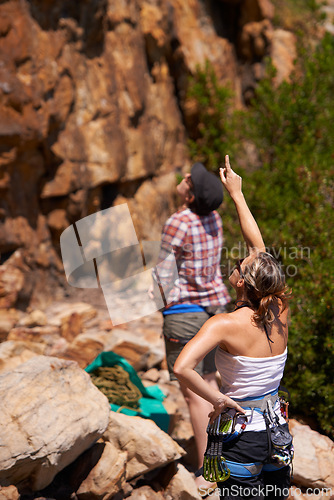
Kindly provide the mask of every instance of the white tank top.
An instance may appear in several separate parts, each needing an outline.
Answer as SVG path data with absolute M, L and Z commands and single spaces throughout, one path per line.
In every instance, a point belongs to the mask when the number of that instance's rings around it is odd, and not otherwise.
M 218 347 L 216 351 L 216 365 L 221 377 L 221 392 L 233 399 L 241 400 L 260 397 L 266 394 L 274 393 L 278 388 L 283 375 L 285 364 L 287 357 L 287 347 L 282 354 L 270 357 L 264 357 L 258 358 L 243 356 L 235 356 L 225 351 Z M 249 421 L 246 427 L 245 431 L 255 431 L 265 430 L 266 428 L 263 416 L 259 411 L 245 410 Z M 273 410 L 280 416 L 280 406 L 278 401 Z M 284 419 L 281 417 L 280 421 L 284 424 Z M 243 423 L 242 418 L 239 423 Z

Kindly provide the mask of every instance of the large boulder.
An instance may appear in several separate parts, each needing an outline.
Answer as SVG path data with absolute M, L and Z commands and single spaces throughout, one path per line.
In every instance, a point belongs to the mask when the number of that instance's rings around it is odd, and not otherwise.
M 0 486 L 14 485 L 23 490 L 39 490 L 50 484 L 57 473 L 73 461 L 102 435 L 108 424 L 110 409 L 107 399 L 92 383 L 89 375 L 79 368 L 77 363 L 44 356 L 35 356 L 12 371 L 0 374 L 0 402 L 2 410 L 2 417 L 0 421 L 1 448 L 0 457 Z
M 152 420 L 139 417 L 134 417 L 119 413 L 110 412 L 110 418 L 108 427 L 103 436 L 104 440 L 108 441 L 121 450 L 128 453 L 126 468 L 126 478 L 128 481 L 137 476 L 143 474 L 181 458 L 185 453 L 183 449 L 167 434 L 158 427 Z
M 290 426 L 295 450 L 295 454 L 293 464 L 293 469 L 294 483 L 298 485 L 313 488 L 334 488 L 334 443 L 329 437 L 322 435 L 311 429 L 308 425 L 304 425 L 294 420 L 290 420 Z
M 100 440 L 78 458 L 71 468 L 71 483 L 76 491 L 76 495 L 79 500 L 108 500 L 121 490 L 125 483 L 125 476 L 127 453 L 121 451 L 110 443 Z
M 166 488 L 166 499 L 179 500 L 197 500 L 203 496 L 199 495 L 198 489 L 193 476 L 182 464 L 177 464 L 176 473 L 172 477 Z
M 43 345 L 36 342 L 26 341 L 9 340 L 0 343 L 0 373 L 14 370 L 18 366 L 24 363 L 33 357 L 39 355 L 44 354 L 45 347 Z

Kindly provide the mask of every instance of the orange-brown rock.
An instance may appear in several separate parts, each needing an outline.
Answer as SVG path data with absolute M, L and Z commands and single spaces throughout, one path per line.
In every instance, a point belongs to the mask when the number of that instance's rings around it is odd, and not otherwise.
M 70 316 L 63 318 L 61 325 L 60 332 L 61 330 L 61 336 L 65 338 L 68 342 L 70 342 L 78 335 L 82 332 L 82 320 L 81 316 L 77 313 L 73 312 Z
M 4 0 L 0 6 L 0 111 L 2 119 L 0 125 L 1 146 L 0 155 L 0 250 L 3 262 L 17 249 L 22 249 L 22 259 L 28 267 L 30 289 L 24 285 L 24 303 L 33 302 L 46 286 L 41 273 L 51 270 L 55 276 L 63 272 L 59 251 L 59 236 L 65 228 L 84 217 L 116 203 L 121 199 L 129 203 L 140 239 L 159 235 L 162 224 L 176 207 L 174 169 L 189 166 L 186 127 L 194 128 L 199 112 L 194 102 L 187 98 L 188 78 L 209 59 L 217 75 L 219 84 L 229 84 L 235 92 L 235 104 L 240 107 L 247 94 L 248 86 L 242 84 L 237 57 L 245 58 L 253 64 L 261 64 L 261 58 L 268 53 L 268 36 L 273 16 L 273 4 L 268 0 L 244 0 L 237 8 L 239 18 L 227 19 L 214 3 L 210 12 L 206 3 L 199 0 L 164 0 L 157 2 L 143 0 L 114 3 L 110 0 L 80 3 L 51 0 L 40 2 L 36 0 Z M 0 307 L 14 306 L 18 292 L 9 290 L 1 298 Z M 218 33 L 217 20 L 225 26 L 236 25 L 236 33 L 229 39 Z M 273 51 L 276 60 L 282 59 L 282 38 L 276 35 Z M 279 69 L 284 78 L 290 70 L 290 59 L 287 71 Z M 257 76 L 262 72 L 257 66 Z
M 107 426 L 110 409 L 107 399 L 92 383 L 89 376 L 75 363 L 44 356 L 38 356 L 32 358 L 12 371 L 7 371 L 2 374 L 0 384 L 0 397 L 3 416 L 0 423 L 2 440 L 0 460 L 0 483 L 6 486 L 14 485 L 21 489 L 37 491 L 49 485 L 58 472 L 72 462 L 102 435 Z
M 20 316 L 18 311 L 15 309 L 2 309 L 0 313 L 0 342 L 5 339 L 10 331 L 18 321 Z
M 275 78 L 275 84 L 278 85 L 284 80 L 289 80 L 289 76 L 294 68 L 294 62 L 297 56 L 296 45 L 296 37 L 293 33 L 280 29 L 276 29 L 273 33 L 271 44 L 271 55 L 273 64 L 277 71 Z
M 91 320 L 96 317 L 97 313 L 96 309 L 88 303 L 78 302 L 73 303 L 69 302 L 70 303 L 63 301 L 52 304 L 46 308 L 45 313 L 49 323 L 55 326 L 61 327 L 74 313 L 80 316 L 82 323 L 85 324 Z
M 143 182 L 129 203 L 130 211 L 137 234 L 141 235 L 143 240 L 154 241 L 159 242 L 161 237 L 161 213 L 172 213 L 176 203 L 176 177 L 174 173 L 170 173 L 161 176 L 155 179 Z
M 290 422 L 291 435 L 292 433 L 295 452 L 294 459 L 294 482 L 298 485 L 315 489 L 328 488 L 328 491 L 334 487 L 334 442 L 328 437 L 322 435 L 313 430 L 308 425 L 304 425 L 292 419 Z
M 271 20 L 274 16 L 274 6 L 270 0 L 244 0 L 241 4 L 240 22 L 241 26 L 250 22 L 255 22 L 260 21 L 264 19 L 269 19 Z
M 152 420 L 139 417 L 132 417 L 124 414 L 111 411 L 109 415 L 109 425 L 103 435 L 103 439 L 119 449 L 128 453 L 126 468 L 126 478 L 129 480 L 144 473 L 158 468 L 182 457 L 185 453 L 183 449 L 167 434 L 158 427 Z
M 71 476 L 70 480 L 76 491 L 76 498 L 84 500 L 88 498 L 92 500 L 98 500 L 102 499 L 107 500 L 111 499 L 121 490 L 125 483 L 125 476 L 127 453 L 119 450 L 110 443 L 100 440 L 77 459 L 71 471 Z
M 109 332 L 113 329 L 113 327 L 112 323 L 110 319 L 102 321 L 99 325 L 99 329 L 102 330 Z
M 20 494 L 17 488 L 13 485 L 6 487 L 1 487 L 0 485 L 0 500 L 19 500 L 20 498 Z
M 184 498 L 191 500 L 197 500 L 202 497 L 201 493 L 200 495 L 193 476 L 182 464 L 177 464 L 175 474 L 173 475 L 166 488 L 166 496 L 175 500 L 181 500 Z M 209 497 L 211 496 L 214 490 L 213 488 Z
M 41 207 L 46 217 L 55 246 L 61 232 L 73 219 L 85 215 L 87 205 L 97 211 L 103 201 L 101 188 L 90 205 L 90 192 L 104 185 L 154 176 L 160 168 L 172 169 L 175 163 L 183 162 L 186 154 L 183 146 L 185 138 L 181 115 L 174 94 L 174 85 L 167 65 L 163 79 L 156 74 L 153 79 L 148 68 L 144 35 L 141 29 L 139 11 L 134 4 L 117 11 L 117 23 L 113 8 L 101 0 L 95 4 L 87 3 L 79 9 L 67 6 L 64 18 L 62 2 L 49 2 L 47 10 L 36 2 L 3 2 L 0 7 L 1 28 L 0 53 L 2 64 L 0 72 L 1 114 L 2 118 L 0 128 L 3 145 L 0 156 L 0 250 L 7 253 L 19 247 L 30 248 L 31 262 L 47 267 L 53 264 L 45 253 L 35 251 L 43 241 L 35 229 Z M 135 24 L 127 23 L 130 10 Z M 78 204 L 77 192 L 84 193 Z M 165 39 L 169 37 L 166 25 Z M 174 157 L 182 151 L 181 157 Z
M 113 352 L 114 352 L 120 356 L 124 357 L 136 370 L 143 368 L 143 362 L 145 365 L 145 358 L 147 358 L 149 354 L 149 350 L 148 346 L 142 346 L 130 342 L 125 340 L 124 342 L 121 342 L 113 348 Z
M 36 309 L 32 311 L 27 315 L 20 320 L 19 325 L 20 326 L 32 327 L 39 326 L 45 326 L 47 323 L 47 318 L 43 311 Z
M 8 340 L 0 343 L 0 373 L 7 371 L 11 371 L 21 364 L 27 361 L 31 358 L 35 356 L 40 354 L 44 354 L 45 350 L 45 346 L 36 342 L 15 340 Z
M 217 36 L 198 0 L 163 2 L 158 6 L 142 0 L 139 6 L 134 2 L 114 8 L 111 2 L 101 1 L 74 8 L 63 1 L 49 1 L 46 7 L 34 1 L 4 1 L 0 7 L 1 29 L 0 52 L 2 63 L 0 72 L 1 112 L 2 118 L 0 130 L 4 146 L 0 155 L 0 189 L 2 193 L 0 232 L 0 248 L 5 251 L 32 244 L 37 219 L 41 206 L 51 228 L 55 239 L 59 237 L 58 231 L 73 217 L 69 197 L 83 189 L 89 198 L 89 192 L 106 184 L 122 183 L 134 180 L 141 181 L 153 175 L 173 170 L 175 165 L 182 165 L 187 158 L 185 129 L 175 90 L 175 76 L 179 90 L 186 89 L 186 77 L 208 58 L 212 61 L 221 79 L 233 78 L 237 75 L 232 44 Z M 104 197 L 100 189 L 95 210 L 99 209 Z M 58 223 L 55 215 L 57 210 L 65 210 Z M 175 75 L 177 64 L 183 73 Z M 172 43 L 179 46 L 179 51 L 174 50 Z M 201 29 L 206 18 L 206 30 Z M 81 217 L 86 208 L 81 206 Z
M 239 48 L 241 54 L 244 59 L 251 61 L 259 60 L 268 55 L 273 32 L 273 28 L 269 20 L 266 19 L 258 22 L 253 22 L 245 24 L 240 35 Z
M 165 356 L 165 347 L 161 332 L 162 324 L 162 314 L 158 312 L 145 318 L 133 321 L 126 325 L 128 328 L 124 329 L 117 327 L 113 328 L 106 342 L 105 350 L 111 350 L 124 357 L 134 366 L 136 370 L 146 370 L 155 366 L 162 362 Z
M 47 223 L 53 236 L 58 239 L 59 239 L 62 232 L 69 226 L 69 222 L 67 218 L 66 211 L 63 209 L 59 208 L 59 209 L 52 210 L 48 215 L 47 219 Z
M 22 341 L 35 342 L 45 346 L 49 346 L 55 343 L 60 337 L 60 333 L 59 328 L 51 325 L 44 326 L 40 326 L 29 328 L 30 327 L 18 326 L 13 328 L 10 332 L 7 338 L 9 340 Z
M 131 500 L 163 500 L 168 499 L 168 500 L 172 497 L 167 496 L 167 498 L 162 491 L 155 491 L 154 489 L 147 485 L 134 489 L 131 494 L 132 495 L 125 497 Z M 187 493 L 183 490 L 179 493 L 182 494 Z M 188 499 L 188 496 L 183 497 Z
M 85 336 L 78 336 L 71 344 L 64 349 L 60 349 L 60 351 L 53 354 L 60 358 L 65 359 L 72 360 L 77 362 L 81 368 L 84 368 L 92 362 L 96 357 L 99 353 L 103 351 L 103 345 L 100 341 L 89 338 L 85 338 Z
M 0 267 L 0 309 L 5 308 L 10 308 L 14 306 L 17 300 L 19 292 L 22 290 L 24 283 L 24 276 L 22 272 L 17 268 L 10 265 L 4 265 Z

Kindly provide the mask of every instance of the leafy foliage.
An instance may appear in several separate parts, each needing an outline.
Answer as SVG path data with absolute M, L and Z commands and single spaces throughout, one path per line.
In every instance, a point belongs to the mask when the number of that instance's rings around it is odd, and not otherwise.
M 275 8 L 275 13 L 273 21 L 275 25 L 290 31 L 308 33 L 317 31 L 320 22 L 324 19 L 325 15 L 321 8 L 321 6 L 326 4 L 326 1 L 308 0 L 271 0 Z
M 206 96 L 205 103 L 221 102 L 217 108 L 222 114 L 220 119 L 217 111 L 211 124 L 206 105 L 200 105 L 200 122 L 208 124 L 205 134 L 200 133 L 198 139 L 191 144 L 191 151 L 194 157 L 208 158 L 207 165 L 209 169 L 223 162 L 225 153 L 229 153 L 232 163 L 238 171 L 237 164 L 241 157 L 242 144 L 247 140 L 256 145 L 261 167 L 253 171 L 242 172 L 244 180 L 246 198 L 258 222 L 266 242 L 270 242 L 270 249 L 285 268 L 288 285 L 292 288 L 291 319 L 288 360 L 283 383 L 291 392 L 293 413 L 318 426 L 318 429 L 329 434 L 333 432 L 334 406 L 333 367 L 334 341 L 334 322 L 332 301 L 334 220 L 333 215 L 334 183 L 334 137 L 332 125 L 334 121 L 334 74 L 332 70 L 332 63 L 334 52 L 334 38 L 327 33 L 317 47 L 301 49 L 296 69 L 289 82 L 283 82 L 277 89 L 273 85 L 274 68 L 269 65 L 267 77 L 259 84 L 254 101 L 247 111 L 230 115 L 225 111 L 229 108 L 229 95 L 224 93 L 212 76 L 212 70 L 198 71 L 196 85 L 192 87 L 193 96 L 202 93 Z M 228 245 L 235 248 L 240 234 L 236 217 L 230 200 L 226 200 L 223 217 L 225 232 L 228 236 Z
M 191 156 L 194 161 L 199 161 L 206 164 L 209 169 L 214 169 L 220 163 L 224 153 L 224 146 L 229 137 L 231 137 L 231 115 L 228 121 L 226 117 L 230 115 L 232 93 L 230 89 L 219 85 L 213 68 L 207 61 L 203 72 L 198 65 L 197 72 L 190 80 L 188 95 L 188 99 L 193 99 L 197 102 L 198 112 L 198 122 L 194 137 L 190 138 L 189 143 L 189 147 Z

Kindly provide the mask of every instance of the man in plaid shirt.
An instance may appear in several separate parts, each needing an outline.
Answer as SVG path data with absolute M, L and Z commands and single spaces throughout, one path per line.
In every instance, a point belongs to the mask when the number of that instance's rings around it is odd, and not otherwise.
M 217 177 L 211 173 L 200 163 L 196 163 L 177 187 L 177 191 L 183 206 L 168 219 L 162 231 L 161 248 L 159 256 L 159 267 L 152 273 L 154 281 L 160 286 L 160 291 L 164 293 L 166 307 L 163 312 L 163 332 L 165 341 L 167 363 L 171 380 L 176 380 L 173 370 L 174 364 L 183 347 L 200 329 L 213 314 L 224 311 L 226 304 L 231 300 L 223 283 L 220 268 L 221 254 L 223 243 L 223 234 L 221 218 L 215 210 L 219 207 L 223 199 L 222 185 Z M 213 409 L 209 403 L 181 385 L 181 389 L 188 404 L 198 453 L 198 469 L 202 466 L 207 440 L 206 430 L 209 412 Z M 214 360 L 215 352 L 213 351 L 195 368 L 206 380 L 217 388 L 215 373 L 216 369 Z M 177 276 L 172 271 L 174 259 L 167 258 L 173 251 L 177 267 Z M 196 479 L 198 486 L 202 486 L 206 482 L 200 477 Z
M 188 207 L 175 213 L 168 219 L 163 228 L 159 261 L 165 261 L 159 264 L 159 276 L 161 284 L 165 287 L 171 285 L 166 300 L 169 308 L 176 304 L 188 303 L 199 304 L 204 308 L 222 306 L 229 302 L 230 298 L 223 283 L 220 268 L 221 253 L 223 244 L 223 235 L 221 218 L 215 210 L 206 216 L 199 216 Z M 171 273 L 168 256 L 173 251 L 177 266 L 178 278 L 175 282 L 174 277 Z

